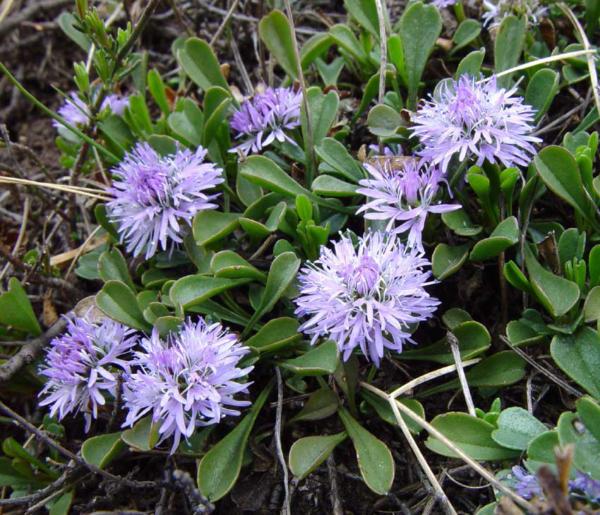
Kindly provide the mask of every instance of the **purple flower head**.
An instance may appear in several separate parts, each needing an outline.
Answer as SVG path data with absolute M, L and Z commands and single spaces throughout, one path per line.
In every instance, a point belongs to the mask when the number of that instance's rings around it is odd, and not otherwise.
M 361 187 L 356 191 L 368 198 L 368 202 L 356 212 L 365 212 L 365 218 L 373 220 L 388 220 L 386 230 L 396 233 L 408 233 L 408 245 L 423 251 L 422 233 L 428 213 L 442 213 L 460 209 L 459 204 L 443 204 L 436 200 L 441 184 L 446 182 L 439 167 L 429 165 L 411 158 L 378 158 L 364 165 L 370 177 L 359 182 Z
M 182 236 L 185 227 L 189 226 L 195 214 L 200 211 L 217 207 L 214 201 L 218 195 L 206 192 L 223 182 L 222 169 L 212 163 L 204 161 L 207 151 L 201 146 L 195 151 L 179 149 L 174 155 L 162 156 L 147 143 L 138 143 L 135 147 L 112 172 L 116 179 L 109 191 L 114 198 L 107 203 L 107 211 L 111 220 L 117 225 L 121 240 L 126 243 L 127 251 L 136 256 L 145 251 L 145 259 L 151 258 L 160 246 L 162 250 L 170 250 L 183 241 Z
M 569 483 L 569 487 L 570 493 L 590 503 L 596 504 L 600 504 L 600 481 L 594 479 L 586 473 L 580 472 L 578 471 L 575 479 L 571 480 Z
M 515 95 L 516 87 L 508 90 L 497 87 L 495 76 L 488 80 L 477 82 L 471 77 L 463 74 L 458 81 L 450 80 L 442 85 L 438 96 L 423 103 L 412 119 L 413 123 L 412 134 L 418 137 L 423 147 L 419 155 L 434 164 L 440 164 L 444 174 L 452 157 L 456 154 L 461 162 L 472 157 L 479 166 L 486 160 L 492 163 L 501 163 L 507 167 L 518 165 L 527 166 L 535 152 L 534 144 L 542 140 L 531 135 L 535 110 L 530 106 L 523 103 L 523 98 Z
M 123 396 L 125 407 L 129 410 L 125 423 L 129 427 L 150 412 L 154 424 L 161 424 L 158 431 L 163 441 L 173 436 L 172 453 L 177 448 L 182 436 L 187 439 L 192 435 L 196 427 L 215 424 L 228 415 L 239 416 L 239 407 L 249 406 L 250 402 L 234 399 L 235 395 L 242 392 L 247 393 L 249 383 L 236 382 L 251 371 L 253 367 L 238 368 L 240 359 L 249 352 L 248 348 L 239 343 L 237 337 L 217 323 L 208 325 L 201 317 L 196 323 L 188 319 L 177 334 L 171 334 L 165 339 L 161 339 L 156 330 L 141 342 L 143 350 L 136 353 L 134 361 L 139 371 L 126 376 Z
M 48 379 L 39 396 L 45 398 L 40 402 L 41 406 L 51 405 L 50 411 L 51 417 L 57 414 L 60 421 L 69 413 L 83 412 L 86 422 L 86 431 L 89 430 L 92 418 L 97 419 L 98 407 L 105 404 L 107 395 L 114 396 L 118 387 L 118 371 L 129 372 L 128 356 L 137 341 L 134 331 L 110 319 L 105 319 L 100 323 L 92 323 L 83 318 L 67 318 L 67 328 L 64 334 L 53 339 L 46 354 L 44 362 L 40 368 L 40 374 Z
M 541 5 L 539 0 L 483 0 L 482 4 L 484 11 L 482 18 L 484 26 L 495 27 L 499 25 L 505 17 L 509 15 L 526 16 L 535 23 L 546 14 L 547 8 Z
M 438 9 L 442 9 L 453 5 L 456 3 L 456 0 L 432 0 L 432 4 L 436 6 Z
M 302 93 L 291 88 L 268 88 L 262 93 L 258 93 L 250 99 L 243 102 L 239 110 L 235 111 L 231 119 L 231 127 L 236 134 L 236 139 L 243 139 L 242 143 L 231 150 L 232 152 L 241 151 L 244 155 L 259 152 L 275 140 L 282 142 L 287 141 L 295 145 L 296 144 L 285 132 L 300 126 L 300 107 L 302 99 Z
M 64 118 L 70 124 L 76 126 L 84 126 L 89 123 L 90 115 L 88 107 L 76 92 L 71 92 L 63 104 L 58 110 L 58 114 Z M 100 108 L 101 112 L 108 109 L 115 115 L 122 115 L 129 102 L 128 96 L 123 96 L 115 94 L 110 94 L 103 101 Z M 53 120 L 53 125 L 57 128 L 62 127 L 62 124 L 56 120 Z
M 424 287 L 435 282 L 430 279 L 430 272 L 424 270 L 430 264 L 416 249 L 404 246 L 394 235 L 372 232 L 360 238 L 356 247 L 348 236 L 343 236 L 334 245 L 333 250 L 322 246 L 320 258 L 302 269 L 299 276 L 300 294 L 295 300 L 297 306 L 296 315 L 307 318 L 299 330 L 312 337 L 311 345 L 321 337 L 334 340 L 346 361 L 356 347 L 360 347 L 364 355 L 378 366 L 385 347 L 401 353 L 405 341 L 414 343 L 409 333 L 410 325 L 428 319 L 436 309 L 439 301 L 428 294 Z
M 543 498 L 543 491 L 535 475 L 529 473 L 523 468 L 519 466 L 514 466 L 511 470 L 512 473 L 507 478 L 512 484 L 512 489 L 523 498 L 528 500 L 534 497 Z

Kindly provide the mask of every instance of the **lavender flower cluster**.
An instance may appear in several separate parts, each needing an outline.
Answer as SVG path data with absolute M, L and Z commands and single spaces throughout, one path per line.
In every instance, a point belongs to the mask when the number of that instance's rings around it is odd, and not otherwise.
M 87 105 L 76 92 L 71 92 L 62 105 L 58 110 L 58 114 L 68 123 L 75 126 L 84 126 L 88 124 L 90 120 L 90 112 Z M 129 103 L 129 97 L 116 94 L 110 94 L 104 99 L 100 107 L 100 112 L 107 110 L 120 117 L 124 112 Z M 62 123 L 53 119 L 53 125 L 57 128 L 62 127 Z
M 123 383 L 123 404 L 128 413 L 123 427 L 131 426 L 142 417 L 150 413 L 153 423 L 159 426 L 160 442 L 172 439 L 171 453 L 176 450 L 182 437 L 188 439 L 198 427 L 218 423 L 223 417 L 240 415 L 239 408 L 247 406 L 248 402 L 235 398 L 237 394 L 248 393 L 249 382 L 239 382 L 249 374 L 253 367 L 239 368 L 239 362 L 250 350 L 239 342 L 236 336 L 217 323 L 208 325 L 201 317 L 195 321 L 188 318 L 178 333 L 161 338 L 155 328 L 150 337 L 142 337 L 120 324 L 109 319 L 94 324 L 85 318 L 68 318 L 66 333 L 52 340 L 40 372 L 48 380 L 40 393 L 42 406 L 50 406 L 51 416 L 58 415 L 59 420 L 70 414 L 83 413 L 88 431 L 92 420 L 98 418 L 98 411 L 109 399 L 117 396 L 120 376 Z

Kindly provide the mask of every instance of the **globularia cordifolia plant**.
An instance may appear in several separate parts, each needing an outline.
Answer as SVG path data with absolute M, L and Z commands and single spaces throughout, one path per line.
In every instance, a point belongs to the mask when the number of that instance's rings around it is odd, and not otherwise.
M 284 2 L 285 13 L 266 4 L 259 14 L 249 1 L 232 4 L 151 0 L 140 6 L 77 0 L 73 13 L 44 8 L 73 44 L 21 45 L 30 38 L 57 38 L 58 31 L 32 31 L 30 8 L 0 23 L 0 33 L 15 31 L 6 63 L 0 63 L 8 93 L 0 161 L 0 183 L 9 185 L 0 196 L 0 326 L 3 440 L 0 462 L 1 505 L 60 513 L 106 510 L 175 513 L 280 511 L 286 513 L 370 512 L 511 513 L 596 513 L 600 508 L 600 387 L 595 372 L 600 364 L 600 182 L 597 165 L 599 111 L 595 46 L 600 26 L 600 2 L 412 1 L 398 9 L 380 0 L 346 1 L 343 12 L 324 1 L 316 18 L 296 2 Z M 33 73 L 28 67 L 39 48 L 60 49 L 63 59 L 42 58 Z M 16 106 L 19 92 L 43 113 L 43 119 Z M 56 137 L 28 142 L 45 123 Z M 397 450 L 407 448 L 417 459 L 405 459 Z M 61 63 L 73 61 L 73 79 Z M 42 74 L 52 62 L 52 79 Z

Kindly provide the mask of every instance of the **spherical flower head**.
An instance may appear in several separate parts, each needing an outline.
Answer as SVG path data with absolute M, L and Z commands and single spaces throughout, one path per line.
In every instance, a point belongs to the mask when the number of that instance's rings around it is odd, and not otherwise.
M 423 147 L 419 154 L 433 164 L 439 164 L 445 174 L 452 157 L 456 155 L 461 162 L 468 158 L 474 158 L 479 166 L 486 160 L 491 163 L 501 163 L 507 167 L 518 165 L 527 166 L 536 152 L 533 144 L 542 140 L 531 135 L 535 111 L 531 106 L 523 103 L 523 98 L 515 95 L 516 88 L 506 90 L 497 86 L 495 76 L 488 80 L 477 82 L 471 77 L 464 75 L 457 81 L 449 80 L 440 87 L 439 95 L 424 102 L 412 118 L 413 123 L 412 134 L 418 137 Z
M 178 333 L 172 333 L 163 340 L 155 329 L 150 337 L 142 340 L 143 350 L 136 353 L 134 362 L 139 371 L 126 376 L 123 397 L 125 406 L 129 411 L 124 425 L 129 426 L 148 413 L 152 415 L 153 423 L 158 424 L 161 441 L 173 437 L 172 453 L 177 448 L 182 436 L 187 439 L 192 435 L 196 427 L 217 424 L 224 416 L 237 416 L 241 412 L 236 408 L 248 406 L 249 402 L 235 399 L 236 394 L 248 392 L 249 383 L 237 382 L 250 372 L 253 367 L 239 368 L 239 360 L 250 351 L 238 341 L 237 337 L 217 323 L 209 325 L 201 318 L 195 323 L 189 318 Z
M 40 406 L 50 406 L 51 417 L 57 414 L 60 421 L 70 413 L 83 412 L 86 422 L 86 431 L 88 431 L 92 420 L 97 418 L 98 408 L 106 403 L 107 396 L 115 396 L 118 386 L 118 373 L 129 371 L 129 360 L 130 351 L 137 341 L 134 331 L 110 319 L 105 319 L 100 323 L 91 323 L 85 318 L 72 317 L 67 319 L 67 327 L 64 334 L 55 338 L 51 342 L 39 372 L 48 379 L 39 395 L 44 398 L 40 401 Z
M 441 185 L 446 183 L 440 168 L 412 158 L 390 157 L 380 157 L 363 164 L 370 177 L 359 181 L 360 187 L 357 192 L 367 197 L 368 202 L 356 212 L 364 212 L 365 218 L 373 220 L 388 220 L 386 230 L 396 233 L 408 233 L 408 245 L 423 252 L 422 233 L 428 213 L 443 213 L 459 209 L 461 206 L 457 204 L 445 204 L 437 200 Z
M 312 337 L 311 344 L 315 344 L 320 337 L 334 340 L 346 361 L 358 346 L 364 355 L 378 366 L 386 348 L 400 353 L 406 341 L 414 343 L 409 333 L 411 325 L 428 319 L 437 308 L 439 301 L 428 294 L 425 287 L 433 283 L 430 272 L 426 269 L 430 264 L 416 249 L 404 246 L 397 237 L 373 231 L 360 238 L 356 247 L 350 237 L 344 236 L 334 244 L 333 249 L 322 247 L 319 259 L 303 268 L 299 274 L 300 294 L 295 300 L 297 306 L 296 315 L 307 318 L 299 330 Z
M 231 127 L 236 134 L 236 139 L 243 139 L 242 143 L 230 151 L 234 152 L 240 151 L 245 155 L 259 152 L 274 141 L 295 143 L 285 132 L 300 126 L 300 107 L 302 99 L 302 93 L 291 88 L 268 88 L 262 93 L 258 93 L 250 99 L 243 102 L 239 109 L 235 111 L 231 119 Z
M 138 143 L 135 147 L 112 172 L 115 180 L 109 191 L 114 198 L 107 203 L 107 212 L 110 218 L 117 226 L 121 241 L 126 244 L 127 251 L 137 256 L 144 252 L 146 259 L 150 259 L 159 249 L 172 251 L 175 246 L 183 241 L 183 233 L 190 225 L 195 214 L 201 211 L 218 207 L 214 202 L 218 195 L 207 192 L 223 182 L 222 169 L 209 162 L 205 162 L 206 150 L 200 146 L 196 151 L 178 149 L 176 153 L 163 157 L 147 143 Z
M 76 92 L 71 92 L 63 104 L 58 110 L 58 114 L 64 118 L 70 124 L 76 126 L 84 126 L 88 124 L 90 120 L 90 115 L 89 108 Z M 106 97 L 101 104 L 100 111 L 110 110 L 114 114 L 120 116 L 122 115 L 129 102 L 129 97 L 115 94 L 111 94 Z M 53 120 L 53 125 L 59 129 L 62 125 L 58 120 Z

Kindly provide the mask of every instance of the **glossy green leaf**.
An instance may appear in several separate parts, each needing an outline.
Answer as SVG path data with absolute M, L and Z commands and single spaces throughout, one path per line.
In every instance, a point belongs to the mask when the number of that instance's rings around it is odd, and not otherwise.
M 526 292 L 531 294 L 533 293 L 528 279 L 523 273 L 515 262 L 511 260 L 506 263 L 503 269 L 503 275 L 512 286 Z
M 315 198 L 312 194 L 287 174 L 273 161 L 263 156 L 250 156 L 247 160 L 243 162 L 240 169 L 240 173 L 248 180 L 271 191 L 294 197 L 303 194 L 310 198 Z
M 102 253 L 98 260 L 98 272 L 103 281 L 118 280 L 126 284 L 131 290 L 135 291 L 135 287 L 128 269 L 126 260 L 117 248 L 113 248 Z
M 315 148 L 316 152 L 320 159 L 329 165 L 340 176 L 353 182 L 356 182 L 364 178 L 364 174 L 360 165 L 349 153 L 345 146 L 336 140 L 328 137 L 323 139 L 320 144 Z
M 454 444 L 473 459 L 480 461 L 493 461 L 514 458 L 519 455 L 519 451 L 502 447 L 492 439 L 493 425 L 479 418 L 473 417 L 465 413 L 451 412 L 436 417 L 432 420 L 431 424 Z M 459 457 L 456 453 L 439 440 L 431 436 L 424 443 L 429 449 L 444 456 L 453 457 Z
M 216 295 L 235 287 L 244 285 L 252 280 L 247 278 L 239 279 L 230 279 L 219 277 L 209 277 L 202 275 L 189 275 L 176 280 L 169 292 L 170 299 L 173 304 L 182 306 L 184 309 L 201 303 Z
M 485 326 L 473 320 L 466 320 L 457 324 L 451 329 L 458 341 L 460 353 L 463 360 L 471 359 L 481 354 L 487 350 L 491 343 L 491 337 Z M 418 360 L 431 361 L 445 365 L 454 363 L 454 359 L 449 345 L 445 337 L 431 345 L 404 350 L 398 357 L 398 359 L 405 360 Z
M 152 416 L 150 415 L 139 420 L 129 429 L 122 431 L 121 438 L 128 446 L 133 447 L 142 451 L 149 451 L 155 447 L 159 440 L 158 425 L 152 423 Z
M 195 84 L 205 91 L 212 86 L 219 86 L 226 90 L 230 89 L 221 71 L 219 63 L 210 45 L 206 41 L 194 37 L 187 40 L 182 48 L 176 53 L 180 64 L 185 72 Z
M 300 340 L 303 335 L 298 331 L 299 323 L 295 318 L 287 317 L 281 317 L 269 321 L 253 336 L 245 341 L 245 344 L 252 349 L 260 353 L 273 352 L 283 349 Z
M 307 351 L 306 353 L 296 358 L 286 360 L 280 363 L 281 367 L 291 371 L 300 376 L 314 376 L 332 374 L 334 373 L 339 363 L 338 351 L 335 342 L 328 340 L 320 345 Z
M 398 27 L 398 33 L 402 40 L 408 84 L 408 104 L 411 109 L 416 108 L 417 95 L 419 84 L 428 59 L 441 32 L 442 22 L 438 9 L 432 5 L 426 5 L 418 1 L 408 5 L 401 18 Z
M 163 114 L 168 115 L 170 111 L 169 103 L 167 98 L 165 85 L 160 74 L 156 69 L 153 69 L 148 72 L 147 81 L 149 90 L 154 100 Z
M 579 287 L 575 283 L 561 277 L 557 276 L 540 265 L 535 257 L 529 248 L 525 246 L 525 261 L 531 286 L 537 298 L 540 302 L 553 317 L 557 318 L 565 314 L 576 304 L 579 299 L 580 293 Z
M 577 414 L 588 430 L 594 437 L 594 438 L 600 442 L 600 405 L 590 397 L 581 397 L 576 403 Z
M 85 51 L 88 52 L 92 42 L 88 36 L 76 28 L 79 24 L 77 18 L 72 13 L 64 11 L 57 17 L 57 23 L 64 33 L 74 42 Z
M 367 61 L 367 56 L 363 48 L 349 27 L 344 24 L 336 24 L 328 30 L 331 37 L 338 46 L 350 53 L 353 57 L 362 62 Z
M 572 206 L 580 215 L 589 220 L 595 220 L 595 210 L 590 199 L 586 194 L 579 169 L 576 160 L 570 152 L 562 147 L 552 145 L 544 148 L 539 153 L 534 159 L 534 163 L 538 173 L 548 188 Z
M 193 235 L 197 245 L 202 246 L 206 246 L 222 239 L 233 232 L 239 225 L 239 219 L 240 215 L 236 213 L 226 213 L 218 211 L 208 210 L 204 211 L 200 211 L 194 218 L 192 227 Z
M 215 254 L 211 261 L 211 269 L 215 277 L 222 277 L 230 279 L 238 279 L 247 278 L 262 281 L 266 280 L 266 275 L 256 268 L 234 251 L 230 250 L 224 250 Z
M 597 332 L 588 327 L 583 327 L 574 335 L 556 335 L 551 342 L 550 350 L 552 357 L 556 363 L 566 374 L 595 398 L 600 400 L 600 376 L 598 372 L 600 365 L 600 337 Z
M 372 35 L 373 35 L 376 41 L 379 41 L 379 24 L 375 0 L 344 0 L 344 6 L 349 14 L 358 21 L 358 23 Z
M 311 128 L 312 140 L 317 146 L 328 134 L 330 129 L 336 118 L 339 105 L 339 98 L 337 93 L 333 89 L 324 94 L 319 87 L 309 87 L 306 94 L 307 101 L 311 114 Z M 302 109 L 301 118 L 305 142 L 307 140 L 306 132 L 307 133 L 308 127 L 304 109 Z
M 202 144 L 202 138 L 204 123 L 204 116 L 202 112 L 195 102 L 186 97 L 181 104 L 183 109 L 170 114 L 167 120 L 170 128 L 177 137 L 186 143 L 195 146 Z
M 0 295 L 0 324 L 31 334 L 38 337 L 42 331 L 27 295 L 17 278 L 11 277 L 8 283 L 8 290 Z
M 560 445 L 558 434 L 557 430 L 551 430 L 538 435 L 529 444 L 527 450 L 527 467 L 536 470 L 543 465 L 548 465 L 551 467 L 555 467 L 556 460 L 555 453 L 555 448 Z
M 329 175 L 321 175 L 315 179 L 312 184 L 312 189 L 317 195 L 332 197 L 351 197 L 357 195 L 356 190 L 357 186 Z
M 298 480 L 303 479 L 320 466 L 329 456 L 337 446 L 347 438 L 346 431 L 332 435 L 324 435 L 304 437 L 296 441 L 290 449 L 288 461 L 290 470 Z
M 393 458 L 389 449 L 386 445 L 367 430 L 358 422 L 342 407 L 338 412 L 346 430 L 353 443 L 357 457 L 359 469 L 364 481 L 371 490 L 380 495 L 384 495 L 388 493 L 393 483 L 395 472 L 395 467 Z
M 548 110 L 558 91 L 560 78 L 559 73 L 549 68 L 544 68 L 537 71 L 533 76 L 527 86 L 524 99 L 526 104 L 532 105 L 536 112 L 534 120 L 537 123 Z
M 455 78 L 458 79 L 462 75 L 466 74 L 471 76 L 476 77 L 480 75 L 481 68 L 485 55 L 485 49 L 481 48 L 480 50 L 476 50 L 471 52 L 461 60 L 458 66 L 455 74 Z
M 126 284 L 120 281 L 110 280 L 104 284 L 102 290 L 96 294 L 96 305 L 108 316 L 130 327 L 140 330 L 145 331 L 149 329 L 149 325 L 145 320 L 134 293 Z
M 436 246 L 432 256 L 432 271 L 437 280 L 443 280 L 457 272 L 465 262 L 469 254 L 470 244 L 466 244 L 454 247 L 443 243 L 441 243 Z
M 398 128 L 405 124 L 399 112 L 398 112 L 391 107 L 385 104 L 379 104 L 370 109 L 367 119 L 367 125 L 370 132 L 375 135 L 381 137 L 389 137 L 395 135 Z
M 125 448 L 125 444 L 121 439 L 121 431 L 116 433 L 104 434 L 88 438 L 82 445 L 81 450 L 81 454 L 84 460 L 88 463 L 96 466 L 100 468 L 104 468 L 117 457 L 118 457 Z
M 321 420 L 332 415 L 337 411 L 339 404 L 339 400 L 336 394 L 328 387 L 323 387 L 311 394 L 301 410 L 290 420 L 290 422 L 309 421 Z
M 200 492 L 212 502 L 217 501 L 228 493 L 234 485 L 240 473 L 249 437 L 257 417 L 265 402 L 273 385 L 269 384 L 254 402 L 248 414 L 238 422 L 234 429 L 208 451 L 199 463 L 197 471 L 197 481 Z
M 360 394 L 365 400 L 376 412 L 382 420 L 389 424 L 397 427 L 398 423 L 395 415 L 389 403 L 369 390 L 363 389 Z M 395 401 L 399 402 L 410 409 L 422 418 L 425 418 L 425 413 L 423 405 L 415 399 L 400 398 Z M 412 433 L 416 435 L 422 433 L 422 427 L 406 414 L 399 412 L 402 418 Z
M 494 47 L 494 60 L 496 73 L 509 69 L 517 65 L 522 54 L 526 36 L 527 20 L 525 16 L 520 18 L 510 15 L 502 20 L 500 27 L 496 36 Z M 498 79 L 498 82 L 501 87 L 508 87 L 511 83 L 511 74 Z
M 295 46 L 292 31 L 288 19 L 282 11 L 274 10 L 260 20 L 259 25 L 259 33 L 260 37 L 276 60 L 290 77 L 297 79 L 299 65 L 295 51 Z
M 463 209 L 460 209 L 452 211 L 446 212 L 441 215 L 442 220 L 446 226 L 447 226 L 458 235 L 468 237 L 475 236 L 482 231 L 482 226 L 473 223 L 467 214 Z
M 481 261 L 493 258 L 497 256 L 505 250 L 519 241 L 519 229 L 516 217 L 511 216 L 501 222 L 488 237 L 477 242 L 473 248 L 469 256 L 472 261 Z
M 329 34 L 325 33 L 317 33 L 310 37 L 303 45 L 300 52 L 301 65 L 303 70 L 307 69 L 316 59 L 326 53 L 333 43 L 333 41 Z
M 519 407 L 511 407 L 502 411 L 497 420 L 497 428 L 492 433 L 493 440 L 500 445 L 509 449 L 522 450 L 526 450 L 533 439 L 547 431 L 547 428 L 535 417 L 526 410 Z
M 594 322 L 600 319 L 600 286 L 596 286 L 590 290 L 586 298 L 583 309 L 584 317 L 585 322 Z

